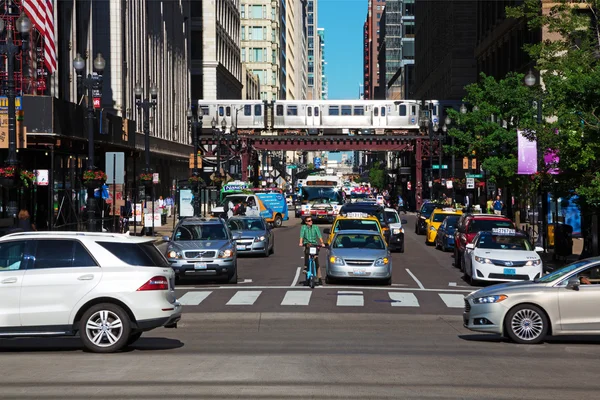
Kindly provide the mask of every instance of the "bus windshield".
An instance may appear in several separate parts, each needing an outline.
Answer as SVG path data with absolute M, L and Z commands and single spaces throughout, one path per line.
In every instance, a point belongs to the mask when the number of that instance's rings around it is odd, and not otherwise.
M 338 190 L 334 188 L 330 187 L 324 187 L 310 186 L 312 187 L 303 186 L 300 193 L 303 201 L 307 201 L 310 202 L 316 200 L 324 200 L 330 203 L 342 204 L 342 197 Z

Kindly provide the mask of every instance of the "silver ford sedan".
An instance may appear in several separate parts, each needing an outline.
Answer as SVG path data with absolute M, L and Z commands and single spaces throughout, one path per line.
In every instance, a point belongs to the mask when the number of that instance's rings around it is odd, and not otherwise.
M 600 256 L 575 262 L 533 281 L 515 282 L 487 287 L 471 293 L 465 297 L 465 309 L 463 314 L 464 326 L 473 331 L 501 334 L 518 343 L 525 344 L 534 344 L 542 342 L 547 335 L 600 335 Z
M 375 279 L 384 281 L 386 285 L 390 285 L 392 278 L 392 262 L 389 250 L 384 239 L 379 232 L 363 230 L 344 230 L 338 232 L 334 237 L 329 248 L 326 266 L 326 282 L 330 283 L 335 279 Z

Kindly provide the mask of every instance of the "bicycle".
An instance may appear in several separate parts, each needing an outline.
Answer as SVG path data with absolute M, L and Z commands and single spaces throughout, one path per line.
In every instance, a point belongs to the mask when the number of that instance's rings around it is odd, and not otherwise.
M 308 244 L 304 246 L 309 248 L 309 254 L 308 267 L 306 275 L 306 284 L 310 286 L 312 290 L 316 286 L 319 279 L 316 275 L 316 265 L 315 258 L 318 257 L 318 253 L 320 248 L 326 246 L 320 246 L 318 245 L 316 246 Z

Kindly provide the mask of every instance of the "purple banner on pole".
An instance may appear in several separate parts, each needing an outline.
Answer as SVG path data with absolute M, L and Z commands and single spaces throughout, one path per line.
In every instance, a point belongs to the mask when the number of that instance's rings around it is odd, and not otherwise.
M 531 141 L 524 136 L 522 131 L 517 131 L 518 139 L 518 170 L 517 174 L 535 174 L 537 171 L 537 141 L 535 140 Z

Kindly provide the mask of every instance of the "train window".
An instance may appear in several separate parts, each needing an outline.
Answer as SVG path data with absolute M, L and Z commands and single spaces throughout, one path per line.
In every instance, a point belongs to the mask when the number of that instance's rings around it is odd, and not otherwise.
M 386 109 L 385 107 L 381 107 L 381 115 L 382 117 L 386 115 Z
M 433 116 L 437 116 L 437 107 L 438 109 L 437 105 L 436 105 L 432 107 L 432 114 Z
M 276 108 L 276 115 L 279 116 L 283 116 L 283 105 L 277 105 Z
M 362 106 L 354 106 L 354 115 L 358 115 L 360 116 L 364 115 L 364 107 Z
M 329 106 L 329 115 L 332 116 L 339 116 L 339 106 Z
M 226 107 L 226 116 L 229 116 L 227 117 L 231 116 L 231 109 L 228 105 L 228 107 Z
M 201 106 L 200 109 L 200 115 L 209 115 L 209 107 L 207 106 Z
M 375 118 L 376 117 L 380 116 L 379 115 L 379 109 L 378 107 L 374 107 L 373 110 Z
M 252 109 L 251 105 L 244 105 L 244 115 L 246 116 L 250 116 L 251 114 L 251 107 Z
M 416 106 L 412 105 L 414 106 L 411 106 L 411 115 L 414 115 L 412 116 L 416 115 Z
M 319 116 L 319 107 L 315 107 L 314 110 L 314 116 Z
M 309 105 L 309 107 L 307 107 L 307 116 L 310 116 L 308 117 L 312 116 L 312 109 Z
M 298 115 L 298 111 L 297 106 L 294 106 L 290 105 L 288 106 L 287 107 L 287 115 L 290 116 L 296 116 Z
M 348 105 L 342 105 L 341 108 L 341 114 L 347 116 L 352 115 L 352 106 Z
M 406 116 L 407 114 L 407 109 L 405 104 L 399 106 L 399 115 L 402 116 Z
M 223 108 L 222 106 L 218 108 L 219 116 L 223 116 L 224 114 L 224 106 Z
M 262 114 L 262 109 L 260 104 L 256 104 L 254 108 L 254 115 L 257 116 L 261 116 Z

